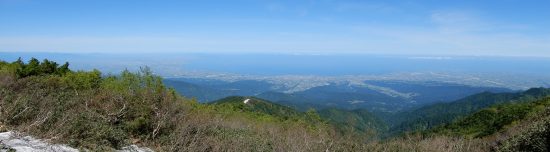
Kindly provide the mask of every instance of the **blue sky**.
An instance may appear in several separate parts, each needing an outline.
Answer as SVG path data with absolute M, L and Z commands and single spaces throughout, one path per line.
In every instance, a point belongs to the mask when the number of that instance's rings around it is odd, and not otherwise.
M 508 0 L 434 1 L 409 1 L 325 0 L 290 0 L 286 1 L 256 0 L 215 1 L 207 0 L 163 1 L 143 0 L 0 0 L 0 51 L 19 52 L 60 52 L 79 53 L 83 52 L 112 53 L 142 52 L 146 53 L 167 52 L 282 53 L 327 54 L 355 54 L 434 55 L 478 55 L 501 56 L 550 56 L 550 1 Z

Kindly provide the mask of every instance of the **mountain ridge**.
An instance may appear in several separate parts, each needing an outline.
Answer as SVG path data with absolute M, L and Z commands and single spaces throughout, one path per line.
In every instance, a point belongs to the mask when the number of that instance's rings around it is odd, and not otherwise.
M 485 92 L 466 97 L 453 102 L 445 103 L 440 103 L 419 108 L 418 109 L 394 115 L 388 124 L 392 124 L 392 130 L 402 132 L 430 129 L 439 125 L 451 122 L 458 118 L 466 116 L 477 111 L 491 106 L 500 104 L 536 100 L 550 95 L 550 89 L 544 88 L 530 88 L 532 89 L 514 93 L 499 93 Z M 393 118 L 401 119 L 405 118 L 408 120 L 396 120 Z

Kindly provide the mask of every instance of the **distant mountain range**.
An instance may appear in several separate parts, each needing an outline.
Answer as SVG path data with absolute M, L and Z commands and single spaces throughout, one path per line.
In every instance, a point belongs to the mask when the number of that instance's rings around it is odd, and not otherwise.
M 474 94 L 486 91 L 497 92 L 511 92 L 512 90 L 504 88 L 472 86 L 442 82 L 426 81 L 369 80 L 365 81 L 335 80 L 302 81 L 292 80 L 285 81 L 253 80 L 226 81 L 222 80 L 205 78 L 170 78 L 164 80 L 165 84 L 172 87 L 184 96 L 195 98 L 202 102 L 207 102 L 217 100 L 229 96 L 254 96 L 296 108 L 303 111 L 309 108 L 323 109 L 331 107 L 345 109 L 366 109 L 377 112 L 395 112 L 435 103 L 448 102 L 455 100 Z
M 405 133 L 423 132 L 433 134 L 464 135 L 471 137 L 481 137 L 491 135 L 503 129 L 507 125 L 511 125 L 515 122 L 532 117 L 538 113 L 545 113 L 545 107 L 549 106 L 550 89 L 542 88 L 533 88 L 526 91 L 513 93 L 496 93 L 484 92 L 473 95 L 447 103 L 442 103 L 426 106 L 417 109 L 397 113 L 389 117 L 375 113 L 373 113 L 366 109 L 360 109 L 350 110 L 335 108 L 334 107 L 317 110 L 318 115 L 342 134 L 353 135 L 366 139 L 377 137 L 381 137 L 385 138 L 398 136 Z M 273 116 L 284 120 L 291 118 L 307 118 L 306 113 L 297 110 L 291 107 L 275 103 L 271 101 L 254 97 L 233 96 L 210 102 L 209 104 L 222 106 L 226 110 L 234 111 L 251 112 Z

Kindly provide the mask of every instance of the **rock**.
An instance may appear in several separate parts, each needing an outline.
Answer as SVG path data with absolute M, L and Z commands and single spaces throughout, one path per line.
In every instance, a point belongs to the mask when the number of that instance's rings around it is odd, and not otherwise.
M 0 152 L 6 152 L 16 150 L 14 151 L 21 152 L 78 152 L 79 150 L 64 145 L 56 144 L 50 144 L 45 142 L 38 139 L 35 139 L 29 136 L 22 137 L 17 135 L 13 132 L 9 131 L 11 132 L 4 132 L 0 133 Z
M 129 145 L 131 146 L 124 147 L 120 150 L 117 150 L 117 152 L 154 152 L 154 151 L 146 147 L 141 148 L 136 145 Z
M 38 139 L 36 139 L 30 136 L 25 136 L 23 137 L 11 131 L 6 132 L 0 132 L 0 152 L 10 152 L 14 151 L 21 152 L 77 152 L 80 150 L 65 145 L 59 144 L 51 144 Z M 129 145 L 131 146 L 124 147 L 120 150 L 115 150 L 118 152 L 154 152 L 154 151 L 146 147 L 141 148 L 136 145 Z

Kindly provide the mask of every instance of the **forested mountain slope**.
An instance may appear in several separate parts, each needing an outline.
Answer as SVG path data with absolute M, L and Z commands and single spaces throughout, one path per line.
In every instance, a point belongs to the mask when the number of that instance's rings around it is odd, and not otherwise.
M 338 131 L 344 134 L 352 134 L 369 138 L 374 138 L 378 137 L 382 133 L 388 131 L 388 127 L 383 121 L 367 110 L 363 109 L 349 110 L 345 110 L 334 108 L 324 109 L 319 111 L 319 114 L 322 118 L 327 120 L 331 124 L 336 127 Z
M 262 99 L 254 97 L 231 96 L 215 101 L 208 103 L 218 111 L 243 112 L 255 114 L 260 115 L 268 115 L 272 117 L 286 121 L 290 120 L 295 121 L 304 121 L 312 123 L 312 125 L 323 123 L 321 119 L 314 109 L 306 112 L 301 112 L 289 107 L 281 105 Z
M 459 119 L 449 124 L 443 125 L 436 128 L 429 132 L 435 133 L 453 135 L 458 135 L 472 137 L 482 137 L 491 135 L 506 128 L 505 126 L 514 125 L 520 121 L 523 120 L 540 115 L 546 115 L 545 111 L 550 107 L 550 97 L 542 99 L 526 102 L 516 102 L 496 105 L 483 109 L 465 117 Z
M 460 118 L 482 109 L 498 104 L 517 102 L 531 101 L 545 97 L 550 95 L 550 89 L 542 88 L 533 88 L 523 92 L 511 93 L 494 93 L 486 92 L 474 95 L 449 103 L 441 103 L 423 107 L 412 111 L 400 113 L 393 116 L 388 121 L 392 126 L 391 130 L 395 133 L 410 131 L 415 131 L 429 129 L 445 123 L 449 123 L 458 118 Z
M 496 105 L 483 109 L 465 117 L 459 119 L 449 124 L 443 125 L 424 132 L 424 134 L 431 135 L 441 135 L 470 138 L 477 138 L 480 140 L 489 140 L 491 145 L 495 151 L 546 151 L 550 150 L 550 97 L 531 101 L 519 102 L 515 102 Z

